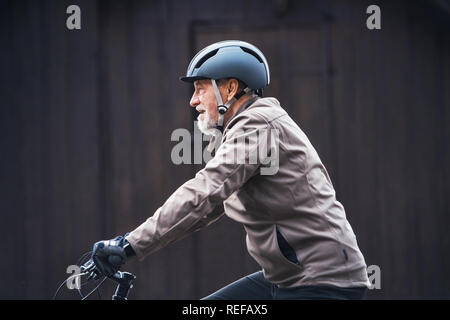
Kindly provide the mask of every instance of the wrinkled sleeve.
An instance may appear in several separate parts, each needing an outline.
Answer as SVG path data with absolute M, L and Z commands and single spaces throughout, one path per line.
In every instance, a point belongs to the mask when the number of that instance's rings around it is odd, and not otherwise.
M 143 223 L 130 233 L 126 238 L 133 248 L 139 260 L 173 242 L 177 241 L 217 220 L 223 213 L 223 202 L 258 172 L 259 164 L 252 157 L 258 149 L 258 143 L 255 138 L 260 130 L 266 130 L 267 125 L 264 121 L 247 118 L 243 118 L 239 127 L 235 126 L 226 132 L 223 138 L 223 142 L 217 150 L 215 156 L 191 179 L 178 188 L 156 212 Z

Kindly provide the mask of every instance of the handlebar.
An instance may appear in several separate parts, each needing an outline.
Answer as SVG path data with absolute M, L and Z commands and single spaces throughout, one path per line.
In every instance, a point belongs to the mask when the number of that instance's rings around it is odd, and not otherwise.
M 133 286 L 132 281 L 136 279 L 136 277 L 133 273 L 118 271 L 111 276 L 107 277 L 103 277 L 99 285 L 98 285 L 87 295 L 83 296 L 79 288 L 78 287 L 78 291 L 83 301 L 87 298 L 95 291 L 99 288 L 106 279 L 109 279 L 117 283 L 117 287 L 115 292 L 113 296 L 112 295 L 112 300 L 127 300 L 130 290 Z M 66 279 L 58 288 L 55 294 L 53 299 L 56 299 L 59 291 L 62 287 L 71 277 L 78 276 L 87 276 L 87 282 L 94 280 L 98 280 L 101 276 L 96 267 L 94 262 L 90 259 L 84 264 L 79 263 L 81 274 L 73 275 Z
M 115 293 L 112 297 L 112 300 L 127 300 L 128 295 L 130 290 L 133 286 L 132 281 L 136 279 L 136 276 L 128 272 L 117 271 L 117 272 L 108 278 L 112 280 L 117 283 L 117 287 Z M 94 262 L 91 259 L 81 267 L 81 271 L 90 274 L 88 279 L 94 279 L 98 278 L 98 273 Z

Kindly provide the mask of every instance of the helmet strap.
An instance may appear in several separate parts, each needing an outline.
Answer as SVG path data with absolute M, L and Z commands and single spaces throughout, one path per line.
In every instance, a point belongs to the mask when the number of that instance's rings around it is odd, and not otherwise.
M 215 79 L 211 79 L 211 80 L 214 90 L 217 102 L 218 102 L 218 110 L 219 114 L 218 121 L 216 124 L 216 128 L 222 132 L 223 132 L 224 116 L 227 111 L 232 104 L 240 98 L 247 93 L 251 91 L 252 90 L 248 87 L 247 87 L 240 92 L 238 93 L 231 99 L 224 104 L 219 90 Z

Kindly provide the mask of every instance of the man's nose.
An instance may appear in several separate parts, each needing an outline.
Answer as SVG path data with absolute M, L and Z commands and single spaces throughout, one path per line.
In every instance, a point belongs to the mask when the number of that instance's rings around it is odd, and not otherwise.
M 190 102 L 190 106 L 193 107 L 195 107 L 200 104 L 200 101 L 197 95 L 194 93 L 191 98 Z

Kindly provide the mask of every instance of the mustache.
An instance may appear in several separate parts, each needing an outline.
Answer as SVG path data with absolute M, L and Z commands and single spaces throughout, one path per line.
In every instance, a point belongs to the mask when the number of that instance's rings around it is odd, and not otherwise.
M 196 111 L 200 113 L 206 112 L 207 113 L 208 113 L 207 108 L 203 105 L 199 105 L 196 107 Z

